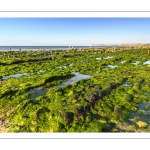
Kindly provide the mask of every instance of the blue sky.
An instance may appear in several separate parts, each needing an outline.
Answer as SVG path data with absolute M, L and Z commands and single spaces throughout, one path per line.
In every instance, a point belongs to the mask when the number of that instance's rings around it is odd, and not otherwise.
M 103 44 L 110 44 L 143 43 L 150 43 L 150 18 L 0 18 L 0 46 L 85 46 Z

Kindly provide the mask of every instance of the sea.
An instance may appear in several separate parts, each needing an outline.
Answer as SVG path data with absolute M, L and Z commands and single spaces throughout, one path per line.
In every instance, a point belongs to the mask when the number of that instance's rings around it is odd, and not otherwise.
M 6 51 L 13 50 L 11 51 L 26 50 L 63 50 L 74 49 L 79 48 L 77 49 L 87 48 L 91 48 L 89 47 L 94 48 L 102 48 L 105 46 L 0 46 L 0 51 Z

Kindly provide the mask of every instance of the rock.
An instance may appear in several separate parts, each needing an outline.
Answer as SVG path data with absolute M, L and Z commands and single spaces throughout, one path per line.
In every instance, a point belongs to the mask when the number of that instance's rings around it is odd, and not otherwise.
M 99 93 L 97 92 L 93 92 L 95 93 L 91 93 L 88 98 L 88 100 L 89 102 L 94 103 L 99 99 Z
M 44 107 L 43 108 L 38 110 L 35 115 L 36 119 L 39 120 L 40 118 L 40 116 L 41 114 L 46 112 L 50 112 L 50 110 L 48 108 Z
M 84 109 L 85 111 L 86 112 L 90 112 L 91 110 L 91 105 L 87 105 L 87 107 L 86 105 Z
M 64 116 L 64 120 L 69 124 L 73 122 L 74 118 L 74 113 L 70 112 L 65 112 Z
M 110 86 L 111 91 L 112 90 L 116 88 L 117 86 L 117 84 L 115 83 L 111 83 Z
M 102 119 L 100 119 L 99 122 L 102 123 L 107 123 L 106 120 Z
M 85 114 L 85 111 L 83 107 L 79 107 L 81 108 L 76 108 L 75 111 L 77 115 L 81 115 Z
M 104 91 L 100 91 L 102 92 L 99 92 L 99 98 L 102 98 L 108 94 Z
M 24 62 L 23 60 L 14 60 L 10 63 L 12 64 L 16 64 Z
M 79 94 L 75 94 L 74 97 L 75 100 L 79 100 L 78 99 L 80 95 Z
M 120 108 L 116 108 L 114 111 L 116 115 L 120 116 L 121 114 L 122 116 L 122 109 Z
M 139 126 L 138 127 L 142 128 L 146 128 L 148 125 L 148 124 L 142 121 L 139 121 L 135 123 Z

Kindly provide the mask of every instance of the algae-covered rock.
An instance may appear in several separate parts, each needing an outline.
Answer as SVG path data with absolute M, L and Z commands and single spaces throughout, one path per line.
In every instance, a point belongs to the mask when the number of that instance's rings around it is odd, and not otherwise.
M 64 119 L 66 122 L 68 124 L 72 123 L 74 119 L 74 113 L 70 112 L 65 112 L 64 117 Z
M 102 123 L 107 123 L 106 120 L 102 119 L 100 119 L 99 122 Z
M 96 102 L 99 98 L 99 93 L 97 92 L 93 92 L 95 93 L 91 93 L 88 98 L 88 101 L 92 103 Z
M 148 124 L 142 121 L 139 121 L 135 123 L 139 126 L 137 127 L 144 128 L 148 127 Z
M 148 106 L 143 107 L 147 110 L 149 110 L 150 108 L 149 106 Z

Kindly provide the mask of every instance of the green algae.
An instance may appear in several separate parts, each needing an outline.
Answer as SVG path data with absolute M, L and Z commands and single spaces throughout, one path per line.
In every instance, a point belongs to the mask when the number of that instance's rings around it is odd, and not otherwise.
M 150 60 L 150 56 L 146 54 L 148 50 L 134 50 L 126 50 L 106 53 L 105 50 L 64 51 L 39 51 L 5 52 L 1 53 L 0 72 L 0 118 L 7 122 L 7 126 L 8 132 L 117 132 L 121 131 L 128 132 L 128 129 L 123 129 L 119 126 L 120 122 L 124 122 L 128 126 L 135 124 L 129 120 L 132 114 L 143 116 L 142 111 L 138 113 L 140 104 L 144 101 L 150 101 L 149 94 L 142 94 L 149 92 L 150 83 L 149 82 L 149 75 L 150 69 L 148 65 L 143 62 Z M 79 72 L 79 73 L 92 76 L 91 78 L 85 79 L 75 82 L 71 85 L 67 84 L 62 84 L 73 78 L 73 72 Z M 27 72 L 28 76 L 20 76 L 16 78 L 10 75 L 22 74 Z M 147 105 L 141 108 L 148 111 L 150 107 Z M 10 78 L 3 79 L 4 76 L 9 76 Z M 136 65 L 134 64 L 136 61 L 140 61 Z M 135 132 L 138 130 L 131 129 Z

